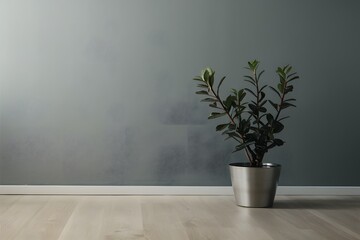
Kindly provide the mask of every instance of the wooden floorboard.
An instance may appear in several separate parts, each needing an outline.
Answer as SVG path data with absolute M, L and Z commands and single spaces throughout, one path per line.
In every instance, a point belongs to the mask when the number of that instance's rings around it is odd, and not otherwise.
M 360 196 L 281 196 L 277 197 L 273 208 L 258 209 L 237 207 L 232 196 L 70 196 L 0 195 L 0 240 L 114 240 L 118 239 L 131 240 L 228 240 L 250 239 L 255 240 L 295 240 L 312 239 L 321 240 L 360 240 Z

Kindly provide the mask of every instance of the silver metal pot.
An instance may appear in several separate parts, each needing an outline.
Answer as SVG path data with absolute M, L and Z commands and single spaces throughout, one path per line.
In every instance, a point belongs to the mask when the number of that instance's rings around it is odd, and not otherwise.
M 250 167 L 250 163 L 234 163 L 230 164 L 229 163 L 232 185 L 237 205 L 245 207 L 272 207 L 274 200 L 281 169 L 281 165 L 277 164 L 267 163 L 263 163 L 263 167 Z

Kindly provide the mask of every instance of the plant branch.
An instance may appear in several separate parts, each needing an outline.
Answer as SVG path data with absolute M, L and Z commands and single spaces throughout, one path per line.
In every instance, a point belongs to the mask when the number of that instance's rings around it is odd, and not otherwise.
M 227 115 L 229 121 L 225 124 L 221 124 L 216 127 L 216 131 L 220 131 L 228 129 L 222 133 L 228 135 L 227 139 L 233 138 L 238 144 L 234 152 L 244 150 L 247 157 L 251 165 L 257 167 L 262 165 L 264 154 L 271 148 L 283 145 L 284 141 L 273 136 L 282 131 L 284 126 L 280 121 L 288 117 L 280 117 L 283 110 L 288 107 L 296 106 L 290 102 L 295 100 L 294 98 L 286 99 L 288 93 L 293 91 L 293 86 L 289 83 L 294 80 L 299 78 L 296 74 L 291 72 L 292 67 L 288 65 L 282 67 L 278 67 L 276 71 L 280 78 L 277 89 L 271 86 L 268 87 L 275 92 L 279 97 L 278 101 L 273 102 L 269 99 L 265 99 L 266 93 L 263 91 L 268 85 L 261 86 L 259 82 L 264 71 L 258 71 L 259 60 L 249 61 L 247 69 L 252 72 L 248 75 L 244 76 L 246 82 L 249 82 L 252 86 L 251 88 L 233 89 L 231 94 L 223 102 L 220 97 L 220 87 L 226 77 L 222 78 L 217 86 L 214 86 L 214 77 L 215 71 L 208 67 L 201 72 L 201 76 L 197 76 L 193 79 L 202 83 L 197 85 L 201 90 L 195 93 L 197 94 L 210 96 L 202 100 L 204 102 L 210 102 L 209 106 L 220 110 L 210 114 L 209 119 L 213 119 Z M 242 102 L 246 94 L 245 91 L 255 97 L 249 102 Z M 274 109 L 271 114 L 265 105 L 269 102 Z M 266 120 L 262 119 L 266 116 Z
M 282 109 L 282 105 L 283 105 L 286 93 L 285 90 L 287 86 L 287 82 L 285 80 L 284 90 L 282 94 L 281 95 L 280 102 L 278 106 L 277 114 L 275 118 L 275 121 L 277 121 L 280 115 L 280 113 Z
M 226 108 L 221 100 L 220 96 L 214 90 L 211 85 L 209 85 L 209 89 L 213 95 L 218 101 L 223 109 L 225 111 L 231 122 L 233 124 L 236 126 L 238 126 L 237 125 L 234 119 Z M 253 152 L 249 146 L 248 145 L 245 149 L 245 152 L 247 157 L 249 161 L 253 164 L 255 152 L 254 154 Z M 242 136 L 239 132 L 239 134 L 241 138 L 242 142 L 239 143 L 244 143 L 245 141 L 244 136 Z M 219 89 L 217 89 L 217 92 L 219 92 Z
M 257 129 L 260 130 L 260 126 L 259 121 L 260 121 L 259 116 L 259 88 L 258 80 L 256 71 L 256 67 L 253 72 L 254 77 L 256 86 L 256 106 L 257 112 L 256 110 L 256 115 Z
M 229 118 L 232 124 L 234 124 L 236 127 L 236 123 L 234 119 L 231 115 L 229 111 L 226 108 L 220 98 L 218 94 L 216 94 L 212 87 L 212 86 L 209 85 L 209 88 L 214 97 L 217 99 L 220 104 L 222 108 L 225 112 Z M 241 138 L 243 138 L 242 135 Z

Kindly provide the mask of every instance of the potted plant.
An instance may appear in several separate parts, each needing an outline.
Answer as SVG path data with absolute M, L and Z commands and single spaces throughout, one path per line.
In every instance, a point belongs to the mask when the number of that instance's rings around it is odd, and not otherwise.
M 209 107 L 217 110 L 211 113 L 208 119 L 215 119 L 221 117 L 227 117 L 225 123 L 216 126 L 216 131 L 219 131 L 229 139 L 233 139 L 236 143 L 234 152 L 243 150 L 249 162 L 230 163 L 230 171 L 232 184 L 237 205 L 248 207 L 272 207 L 276 191 L 277 183 L 280 175 L 281 165 L 273 163 L 264 163 L 263 160 L 266 153 L 272 148 L 283 145 L 284 141 L 276 137 L 284 128 L 283 121 L 290 116 L 283 116 L 283 111 L 289 107 L 294 107 L 294 98 L 287 97 L 293 90 L 293 81 L 299 78 L 290 65 L 277 68 L 276 72 L 279 77 L 279 81 L 276 87 L 261 84 L 261 80 L 264 70 L 259 71 L 259 61 L 255 60 L 248 63 L 247 69 L 251 72 L 249 75 L 244 76 L 244 80 L 249 84 L 250 88 L 232 89 L 230 94 L 225 98 L 220 97 L 220 88 L 225 78 L 224 76 L 215 87 L 215 73 L 211 68 L 207 68 L 202 71 L 200 76 L 196 76 L 194 80 L 200 82 L 197 86 L 202 90 L 195 92 L 206 97 L 200 101 L 209 103 Z M 273 101 L 267 97 L 265 90 L 271 89 L 278 100 Z M 247 99 L 247 95 L 250 95 L 250 99 Z

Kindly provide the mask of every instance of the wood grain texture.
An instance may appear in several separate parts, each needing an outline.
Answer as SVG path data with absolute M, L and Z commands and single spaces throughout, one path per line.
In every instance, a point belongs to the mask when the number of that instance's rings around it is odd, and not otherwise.
M 255 240 L 300 240 L 304 239 L 329 240 L 339 240 L 343 239 L 360 240 L 360 197 L 333 196 L 329 197 L 321 196 L 280 196 L 276 198 L 274 208 L 264 209 L 241 208 L 235 205 L 233 197 L 227 196 L 28 196 L 0 195 L 0 240 L 89 240 L 93 239 L 106 240 L 115 240 L 119 239 L 130 240 L 199 240 L 203 239 L 226 240 L 250 239 Z

